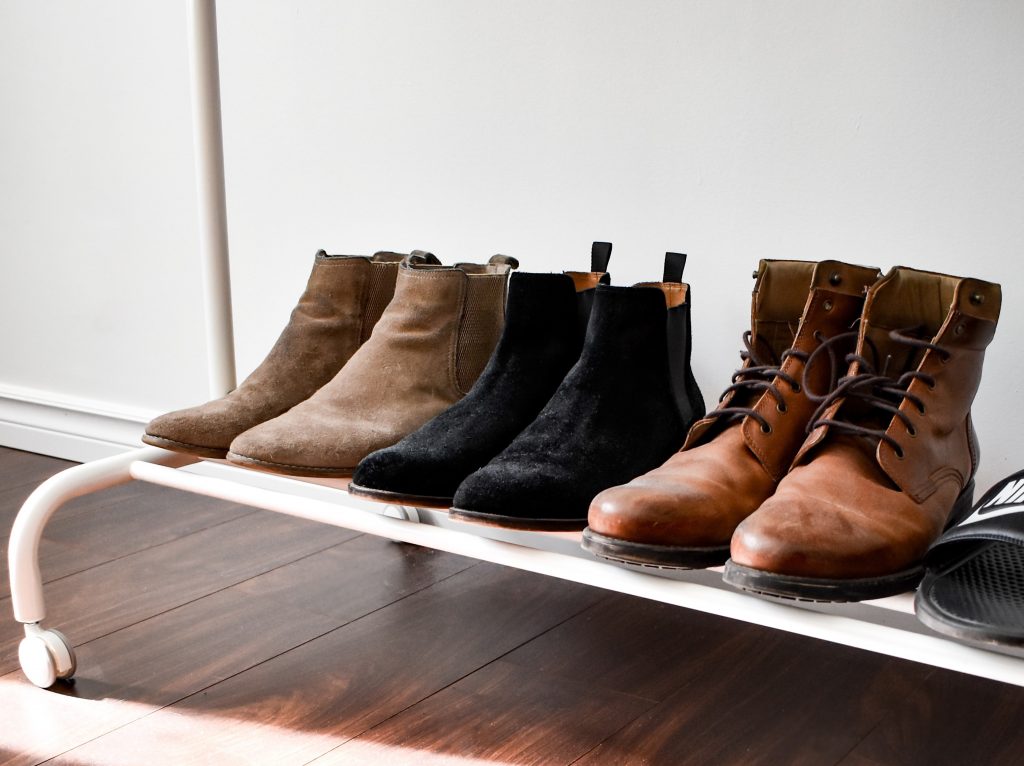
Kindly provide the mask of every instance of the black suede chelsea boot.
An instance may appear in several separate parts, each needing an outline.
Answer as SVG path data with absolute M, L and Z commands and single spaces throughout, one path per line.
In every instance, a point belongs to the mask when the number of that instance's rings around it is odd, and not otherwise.
M 596 242 L 592 246 L 591 271 L 556 274 L 514 273 L 511 278 L 504 331 L 482 374 L 467 396 L 391 447 L 369 454 L 359 465 L 349 486 L 350 494 L 383 502 L 447 508 L 461 482 L 509 445 L 518 434 L 535 419 L 580 355 L 598 283 L 608 283 L 607 267 L 612 247 L 610 243 Z
M 454 495 L 452 518 L 520 529 L 584 529 L 591 499 L 604 489 L 624 482 L 661 464 L 681 446 L 690 425 L 706 413 L 703 400 L 690 368 L 691 341 L 689 287 L 680 281 L 686 256 L 668 253 L 664 281 L 625 287 L 598 286 L 582 354 L 538 417 L 504 451 L 465 480 Z

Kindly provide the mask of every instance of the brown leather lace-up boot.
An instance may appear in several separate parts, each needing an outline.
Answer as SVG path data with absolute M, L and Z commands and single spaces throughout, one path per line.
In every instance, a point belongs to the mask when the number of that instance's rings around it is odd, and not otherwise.
M 330 382 L 287 413 L 245 432 L 233 441 L 227 458 L 233 463 L 269 471 L 301 476 L 350 476 L 360 461 L 371 452 L 393 444 L 463 397 L 483 370 L 502 331 L 509 271 L 518 264 L 507 256 L 494 256 L 487 265 L 460 264 L 450 267 L 435 266 L 415 257 L 407 258 L 400 267 L 394 296 L 369 339 Z
M 809 436 L 774 495 L 738 527 L 733 537 L 724 579 L 739 588 L 777 597 L 827 601 L 852 601 L 882 597 L 913 588 L 922 576 L 921 558 L 943 529 L 970 511 L 979 452 L 969 410 L 980 382 L 985 350 L 994 336 L 1002 299 L 999 285 L 899 267 L 892 270 L 868 292 L 854 353 L 844 357 L 850 368 L 813 416 Z M 836 338 L 819 351 L 833 351 L 844 339 Z
M 670 568 L 704 567 L 721 564 L 728 558 L 730 539 L 737 525 L 774 492 L 805 437 L 805 428 L 816 405 L 806 395 L 800 382 L 807 358 L 825 339 L 846 332 L 861 314 L 865 288 L 877 280 L 879 270 L 834 262 L 761 261 L 752 301 L 751 330 L 744 335 L 743 367 L 735 373 L 716 410 L 693 426 L 683 447 L 662 466 L 625 484 L 602 492 L 593 500 L 582 546 L 601 557 L 620 562 Z
M 142 441 L 151 445 L 208 458 L 224 458 L 232 440 L 241 433 L 284 412 L 310 396 L 333 377 L 368 337 L 393 295 L 400 262 L 406 255 L 379 251 L 373 257 L 330 255 L 321 250 L 316 253 L 306 289 L 291 314 L 290 320 L 266 358 L 237 388 L 225 396 L 202 405 L 162 415 L 149 423 Z M 431 254 L 419 253 L 426 259 L 439 263 Z

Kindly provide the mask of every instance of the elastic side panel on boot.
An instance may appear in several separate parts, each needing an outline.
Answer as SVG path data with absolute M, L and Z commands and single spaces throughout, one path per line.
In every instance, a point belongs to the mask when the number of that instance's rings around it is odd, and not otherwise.
M 577 311 L 578 325 L 582 336 L 585 336 L 593 305 L 597 285 L 601 284 L 610 285 L 610 275 L 606 272 L 578 272 L 568 271 L 564 273 L 572 279 L 577 293 Z
M 670 376 L 673 392 L 681 418 L 687 427 L 706 414 L 705 403 L 691 368 L 692 341 L 692 331 L 690 321 L 690 304 L 686 303 L 668 310 L 667 327 L 667 339 Z
M 369 337 L 374 327 L 393 297 L 395 291 L 397 272 L 397 263 L 374 262 L 370 264 L 371 270 L 367 288 L 360 343 L 365 342 Z
M 461 392 L 468 392 L 486 365 L 500 337 L 504 322 L 505 301 L 508 275 L 472 275 L 467 280 L 467 289 L 463 315 L 459 330 L 456 352 L 456 382 Z

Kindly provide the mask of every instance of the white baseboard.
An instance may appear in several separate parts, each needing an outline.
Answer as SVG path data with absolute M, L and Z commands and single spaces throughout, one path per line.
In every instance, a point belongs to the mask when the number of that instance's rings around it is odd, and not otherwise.
M 158 413 L 75 397 L 71 397 L 16 386 L 0 385 L 0 445 L 79 462 L 101 458 L 141 446 L 140 438 L 145 424 Z

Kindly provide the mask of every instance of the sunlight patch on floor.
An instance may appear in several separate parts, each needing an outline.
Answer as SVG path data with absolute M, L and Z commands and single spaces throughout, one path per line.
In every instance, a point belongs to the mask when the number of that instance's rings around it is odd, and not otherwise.
M 439 766 L 495 766 L 500 762 L 351 740 L 343 736 L 325 735 L 204 712 L 191 712 L 186 708 L 162 709 L 143 703 L 112 699 L 82 699 L 39 689 L 13 676 L 0 679 L 0 753 L 18 754 L 43 760 L 69 751 L 67 760 L 83 766 L 136 766 L 143 761 L 149 766 L 213 763 L 223 766 L 264 763 L 329 765 L 352 764 Z

